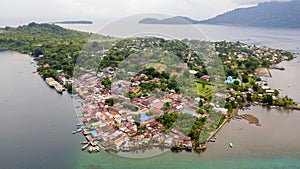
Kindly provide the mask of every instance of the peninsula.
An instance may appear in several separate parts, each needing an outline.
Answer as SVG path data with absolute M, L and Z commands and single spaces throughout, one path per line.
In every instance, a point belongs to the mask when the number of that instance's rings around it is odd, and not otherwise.
M 62 21 L 58 22 L 52 22 L 55 24 L 93 24 L 93 22 L 91 21 Z
M 158 146 L 166 147 L 176 151 L 185 149 L 189 151 L 205 149 L 207 143 L 227 120 L 235 115 L 236 110 L 251 104 L 259 104 L 272 107 L 279 107 L 299 109 L 292 99 L 287 97 L 280 97 L 278 90 L 270 88 L 262 76 L 268 76 L 268 70 L 272 65 L 277 64 L 284 60 L 290 60 L 294 58 L 290 52 L 237 42 L 204 42 L 196 40 L 168 40 L 161 38 L 151 37 L 129 38 L 123 39 L 70 30 L 55 25 L 30 23 L 31 24 L 14 28 L 7 27 L 0 30 L 0 49 L 14 50 L 32 55 L 37 63 L 39 74 L 51 84 L 58 83 L 73 93 L 72 97 L 80 97 L 82 101 L 82 114 L 78 117 L 81 121 L 74 132 L 82 132 L 86 139 L 82 148 L 92 152 L 104 150 L 110 152 L 129 151 L 147 147 Z M 89 39 L 92 34 L 94 38 Z

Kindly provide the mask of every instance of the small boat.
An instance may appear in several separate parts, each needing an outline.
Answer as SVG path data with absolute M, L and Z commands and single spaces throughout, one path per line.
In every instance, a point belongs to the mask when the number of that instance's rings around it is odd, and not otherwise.
M 251 110 L 251 108 L 249 107 L 243 107 L 243 110 Z
M 78 123 L 77 125 L 76 123 L 76 128 L 79 129 L 79 128 L 83 128 L 83 124 L 82 123 Z M 77 118 L 81 116 L 76 116 Z
M 82 144 L 88 144 L 88 141 L 84 141 L 82 142 L 80 143 Z
M 59 93 L 63 93 L 63 92 L 66 89 L 61 85 L 60 84 L 57 84 L 54 87 L 56 91 Z M 57 82 L 58 83 L 58 82 Z
M 239 116 L 235 118 L 238 120 L 242 120 L 243 118 Z
M 230 148 L 233 148 L 233 144 L 230 142 L 229 144 Z
M 72 93 L 71 98 L 74 98 L 78 96 L 78 94 L 73 94 Z
M 53 82 L 55 81 L 52 77 L 48 77 L 47 79 L 46 77 L 46 82 L 50 87 L 54 87 L 55 83 Z
M 129 147 L 125 147 L 121 150 L 124 152 L 129 152 L 130 150 L 130 148 Z
M 277 106 L 270 106 L 271 109 L 277 109 L 279 107 Z
M 72 131 L 72 134 L 76 134 L 78 132 L 76 131 Z
M 88 144 L 87 144 L 83 146 L 82 145 L 82 149 L 81 147 L 82 151 L 86 149 L 90 144 L 89 142 Z
M 240 131 L 244 129 L 243 127 L 239 129 Z
M 80 132 L 84 129 L 80 128 L 76 130 L 78 131 L 76 132 Z
M 216 139 L 212 138 L 208 141 L 211 142 L 216 142 Z

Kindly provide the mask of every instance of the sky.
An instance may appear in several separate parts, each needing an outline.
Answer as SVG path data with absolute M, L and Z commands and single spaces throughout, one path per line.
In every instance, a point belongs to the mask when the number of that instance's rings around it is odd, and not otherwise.
M 241 7 L 246 7 L 255 5 L 261 2 L 271 1 L 273 0 L 180 0 L 182 1 L 174 0 L 0 0 L 0 20 L 1 24 L 13 22 L 17 22 L 18 25 L 21 22 L 28 22 L 32 21 L 43 22 L 69 20 L 78 20 L 107 21 L 116 20 L 126 16 L 145 13 L 159 13 L 171 15 L 176 15 L 187 16 L 199 20 L 210 18 L 222 13 Z M 279 1 L 288 1 L 286 0 L 276 0 Z

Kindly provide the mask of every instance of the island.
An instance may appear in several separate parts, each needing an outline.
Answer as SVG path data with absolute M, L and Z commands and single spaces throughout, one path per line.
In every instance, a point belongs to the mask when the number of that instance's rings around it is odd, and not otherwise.
M 198 24 L 201 22 L 184 16 L 176 16 L 174 17 L 162 19 L 152 18 L 145 18 L 139 21 L 140 24 L 172 24 L 176 25 L 177 24 Z
M 91 21 L 62 21 L 58 22 L 52 22 L 55 24 L 93 24 L 93 22 Z
M 139 23 L 144 24 L 207 24 L 224 25 L 260 27 L 267 27 L 290 28 L 300 28 L 300 11 L 298 10 L 300 7 L 300 0 L 293 0 L 291 1 L 286 1 L 278 2 L 274 1 L 261 3 L 255 6 L 244 8 L 240 8 L 232 10 L 209 19 L 198 21 L 200 20 L 195 20 L 188 17 L 182 16 L 178 16 L 167 18 L 162 19 L 150 18 L 145 18 L 139 21 Z
M 113 153 L 132 151 L 149 147 L 160 147 L 169 148 L 174 151 L 201 151 L 207 148 L 207 142 L 215 140 L 214 136 L 230 118 L 243 118 L 258 125 L 257 120 L 249 115 L 237 115 L 238 109 L 246 109 L 250 105 L 258 104 L 272 108 L 279 108 L 300 109 L 289 96 L 280 97 L 279 90 L 270 88 L 263 77 L 270 76 L 269 68 L 275 68 L 281 61 L 293 59 L 293 55 L 289 52 L 256 45 L 250 45 L 239 42 L 205 42 L 197 40 L 170 40 L 154 37 L 144 37 L 120 38 L 105 36 L 66 29 L 56 25 L 31 23 L 27 25 L 13 28 L 8 27 L 1 29 L 0 38 L 0 49 L 13 50 L 32 55 L 37 63 L 37 70 L 50 86 L 58 86 L 54 88 L 62 93 L 62 87 L 66 88 L 74 98 L 80 98 L 82 113 L 76 118 L 80 119 L 73 134 L 81 132 L 85 138 L 82 149 L 91 152 L 105 151 Z

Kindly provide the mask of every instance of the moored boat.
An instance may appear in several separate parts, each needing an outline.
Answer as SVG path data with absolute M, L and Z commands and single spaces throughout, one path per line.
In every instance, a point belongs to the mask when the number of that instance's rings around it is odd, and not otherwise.
M 46 77 L 46 82 L 50 87 L 54 87 L 55 83 L 53 82 L 55 81 L 52 77 L 48 77 L 47 79 Z
M 58 93 L 63 93 L 61 92 L 65 91 L 65 89 L 61 84 L 56 81 L 51 77 L 47 77 L 49 78 L 46 78 L 46 82 L 50 87 L 54 87 L 55 89 Z
M 90 144 L 89 142 L 88 144 L 87 144 L 81 147 L 83 148 L 81 148 L 83 152 Z
M 88 144 L 88 141 L 84 141 L 82 142 L 80 143 L 82 144 Z
M 130 150 L 131 149 L 127 146 L 125 147 L 123 147 L 122 151 L 125 152 L 129 152 Z
M 276 109 L 280 107 L 277 106 L 270 106 L 271 109 Z
M 233 148 L 233 144 L 230 142 L 229 144 L 230 148 Z
M 76 123 L 76 128 L 78 129 L 83 128 L 82 123 L 78 123 L 77 125 Z M 77 115 L 76 117 L 78 117 Z
M 208 141 L 211 142 L 216 142 L 216 138 L 212 138 Z
M 63 86 L 59 84 L 56 84 L 54 87 L 57 92 L 61 93 L 65 90 Z

